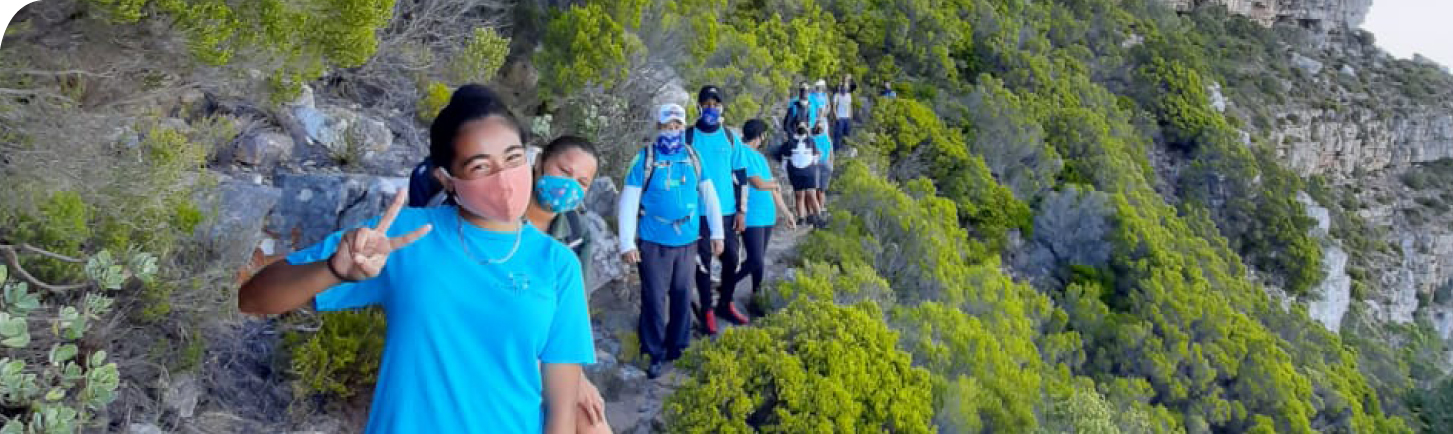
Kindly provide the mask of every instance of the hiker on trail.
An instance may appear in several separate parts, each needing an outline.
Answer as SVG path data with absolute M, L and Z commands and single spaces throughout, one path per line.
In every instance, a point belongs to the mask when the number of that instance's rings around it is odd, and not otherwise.
M 638 330 L 641 352 L 651 357 L 647 375 L 653 379 L 660 376 L 664 363 L 678 359 L 689 344 L 691 333 L 691 319 L 689 293 L 695 263 L 694 254 L 702 231 L 698 223 L 704 215 L 708 228 L 711 253 L 718 254 L 723 250 L 724 226 L 714 181 L 704 176 L 702 164 L 694 149 L 684 144 L 685 111 L 677 104 L 666 104 L 657 111 L 658 135 L 656 141 L 639 152 L 630 166 L 619 202 L 617 219 L 623 260 L 629 264 L 638 264 L 642 287 L 641 308 Z M 669 300 L 669 310 L 663 312 Z
M 719 222 L 708 222 L 706 216 L 702 217 L 701 227 L 704 232 L 709 224 L 720 223 L 723 228 L 732 228 L 740 220 L 745 218 L 746 206 L 749 199 L 743 197 L 746 190 L 745 179 L 746 160 L 744 155 L 751 151 L 745 148 L 735 134 L 722 124 L 723 98 L 716 86 L 705 86 L 699 92 L 698 101 L 701 115 L 695 124 L 686 131 L 686 145 L 694 150 L 700 159 L 703 177 L 710 180 L 716 191 L 722 215 Z M 698 249 L 699 260 L 696 275 L 696 285 L 699 304 L 698 318 L 707 334 L 717 334 L 717 317 L 739 325 L 747 323 L 747 317 L 739 312 L 732 301 L 733 288 L 724 285 L 718 288 L 719 299 L 713 304 L 711 267 L 713 259 L 719 254 L 721 263 L 720 282 L 733 281 L 740 262 L 738 233 L 727 229 L 723 240 L 724 250 L 714 253 L 709 240 L 701 240 Z
M 832 98 L 832 106 L 834 114 L 834 122 L 832 130 L 832 141 L 836 144 L 843 145 L 845 138 L 850 136 L 853 118 L 852 93 L 856 91 L 856 85 L 852 80 L 852 75 L 847 75 L 838 87 Z
M 789 104 L 788 110 L 782 121 L 782 130 L 786 132 L 793 131 L 798 124 L 804 123 L 810 125 L 815 121 L 816 115 L 814 108 L 810 101 L 810 91 L 805 82 L 799 86 L 796 100 Z M 790 138 L 785 142 L 790 143 Z
M 893 89 L 891 81 L 885 81 L 883 85 L 883 90 L 880 95 L 881 97 L 888 98 L 896 98 L 897 96 L 896 92 Z
M 826 113 L 830 101 L 827 92 L 827 85 L 826 80 L 818 79 L 815 84 L 809 99 L 813 109 L 813 113 L 820 114 Z M 811 125 L 815 125 L 816 119 L 813 119 Z
M 724 282 L 724 286 L 735 288 L 744 276 L 750 275 L 753 295 L 759 293 L 765 272 L 765 252 L 779 213 L 784 216 L 789 228 L 796 228 L 794 215 L 779 193 L 778 184 L 774 181 L 766 158 L 761 151 L 768 125 L 760 119 L 751 119 L 742 128 L 744 144 L 752 150 L 746 153 L 747 165 L 746 171 L 748 183 L 751 187 L 749 206 L 741 226 L 733 228 L 741 232 L 746 253 L 743 267 L 738 272 L 733 280 Z
M 597 147 L 586 139 L 574 136 L 561 136 L 540 149 L 534 162 L 535 182 L 532 199 L 525 213 L 528 222 L 572 250 L 585 268 L 589 266 L 592 251 L 595 247 L 588 230 L 580 206 L 588 189 L 595 179 L 599 162 Z M 597 387 L 587 378 L 582 376 L 576 401 L 576 434 L 611 433 L 611 428 L 605 419 L 603 399 Z
M 267 267 L 243 285 L 237 297 L 241 311 L 276 315 L 310 304 L 319 310 L 338 310 L 380 305 L 387 316 L 387 335 L 368 423 L 367 432 L 448 432 L 453 433 L 532 432 L 567 433 L 576 429 L 574 408 L 584 363 L 594 363 L 594 351 L 579 261 L 569 249 L 522 221 L 533 182 L 524 151 L 522 127 L 493 91 L 477 84 L 459 88 L 430 127 L 430 157 L 456 205 L 404 209 L 406 195 L 400 192 L 382 216 L 356 228 L 342 230 Z
M 818 153 L 817 167 L 818 173 L 816 191 L 816 207 L 814 215 L 820 228 L 826 224 L 826 191 L 833 173 L 834 155 L 834 144 L 828 131 L 828 122 L 824 116 L 811 132 L 813 141 Z
M 808 217 L 816 214 L 816 196 L 815 191 L 818 185 L 818 170 L 816 166 L 819 160 L 818 149 L 810 137 L 808 124 L 804 122 L 793 127 L 790 141 L 779 147 L 777 158 L 781 161 L 790 183 L 794 190 L 797 220 L 796 225 L 808 225 Z

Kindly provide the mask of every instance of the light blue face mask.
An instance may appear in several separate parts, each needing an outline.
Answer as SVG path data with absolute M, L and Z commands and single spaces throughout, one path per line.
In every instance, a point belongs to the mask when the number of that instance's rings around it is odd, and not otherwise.
M 558 213 L 572 210 L 579 206 L 584 197 L 584 190 L 576 180 L 569 178 L 545 175 L 540 177 L 536 182 L 535 187 L 536 200 L 552 212 Z

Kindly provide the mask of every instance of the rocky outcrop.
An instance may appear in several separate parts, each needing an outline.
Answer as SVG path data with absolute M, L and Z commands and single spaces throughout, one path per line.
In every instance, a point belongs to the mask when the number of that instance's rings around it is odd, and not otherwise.
M 1413 164 L 1453 157 L 1453 106 L 1444 110 L 1425 110 L 1388 114 L 1362 108 L 1334 110 L 1311 108 L 1283 111 L 1279 117 L 1280 126 L 1270 134 L 1285 165 L 1303 175 L 1325 174 L 1334 177 L 1350 177 L 1359 173 L 1406 168 Z
M 1308 216 L 1319 222 L 1313 234 L 1323 245 L 1323 270 L 1326 278 L 1314 289 L 1315 299 L 1307 303 L 1308 314 L 1334 333 L 1340 330 L 1342 320 L 1350 305 L 1352 278 L 1347 273 L 1348 254 L 1335 239 L 1330 238 L 1328 233 L 1331 225 L 1331 217 L 1328 209 L 1321 206 L 1304 193 L 1299 193 L 1298 198 L 1304 205 Z
M 1268 26 L 1277 22 L 1291 22 L 1307 27 L 1326 29 L 1343 27 L 1354 28 L 1361 24 L 1371 6 L 1372 0 L 1165 0 L 1178 10 L 1189 10 L 1206 5 L 1218 4 L 1224 6 L 1232 13 L 1245 16 L 1254 21 Z
M 337 230 L 358 225 L 373 217 L 381 215 L 395 192 L 407 187 L 407 178 L 392 178 L 358 175 L 342 175 L 314 174 L 300 175 L 282 174 L 277 177 L 276 184 L 282 191 L 281 201 L 268 223 L 269 232 L 277 234 L 291 234 L 296 231 L 297 247 L 312 245 Z

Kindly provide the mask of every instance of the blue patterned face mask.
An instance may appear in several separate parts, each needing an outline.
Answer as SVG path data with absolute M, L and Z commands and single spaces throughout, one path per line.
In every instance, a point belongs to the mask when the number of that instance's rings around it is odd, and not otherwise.
M 584 197 L 584 190 L 576 180 L 564 177 L 544 175 L 540 177 L 535 183 L 535 193 L 538 202 L 553 212 L 558 213 L 572 210 L 579 206 Z
M 679 151 L 683 147 L 682 138 L 682 130 L 664 130 L 659 135 L 655 144 L 656 150 L 662 154 L 671 155 Z
M 719 107 L 707 107 L 702 109 L 702 120 L 708 125 L 718 125 L 721 121 L 722 109 Z

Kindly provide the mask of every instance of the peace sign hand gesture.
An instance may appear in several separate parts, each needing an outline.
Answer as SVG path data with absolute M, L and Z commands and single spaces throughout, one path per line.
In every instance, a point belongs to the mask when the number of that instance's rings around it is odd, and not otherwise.
M 426 224 L 405 235 L 391 238 L 387 236 L 389 229 L 405 203 L 407 192 L 399 191 L 375 228 L 361 227 L 347 232 L 342 238 L 328 265 L 342 278 L 349 281 L 357 281 L 369 279 L 378 276 L 387 262 L 389 254 L 416 241 L 431 231 L 433 226 Z

